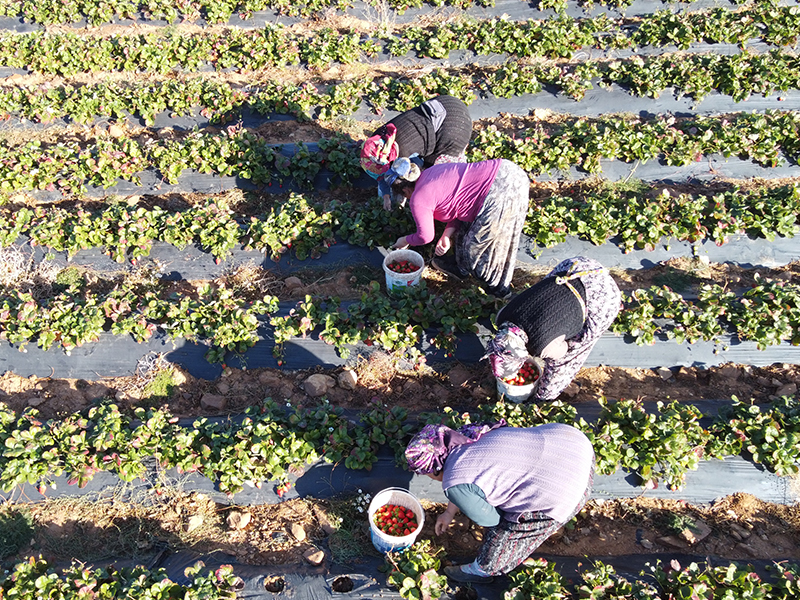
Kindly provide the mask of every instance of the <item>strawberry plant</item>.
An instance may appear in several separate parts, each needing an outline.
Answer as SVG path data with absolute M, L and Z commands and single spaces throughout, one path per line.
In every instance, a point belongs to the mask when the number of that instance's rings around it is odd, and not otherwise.
M 659 479 L 665 480 L 670 489 L 681 489 L 685 482 L 685 472 L 696 469 L 710 434 L 699 425 L 700 413 L 695 407 L 674 402 L 666 406 L 658 401 L 656 414 L 647 414 L 639 401 L 621 400 L 610 406 L 601 398 L 600 403 L 602 410 L 598 423 L 586 432 L 597 449 L 596 467 L 598 472 L 607 474 L 616 471 L 619 466 L 637 473 L 642 479 L 644 487 L 653 488 Z
M 556 564 L 541 558 L 529 559 L 509 574 L 510 583 L 509 588 L 504 594 L 504 600 L 522 600 L 530 598 L 535 598 L 545 600 L 562 600 L 568 596 L 565 579 L 556 569 Z
M 616 573 L 613 566 L 605 564 L 599 561 L 595 561 L 591 568 L 581 572 L 582 584 L 576 586 L 575 591 L 578 597 L 590 600 L 623 600 L 651 598 L 655 600 L 658 596 L 652 585 L 638 580 L 630 581 Z
M 246 234 L 247 238 L 246 248 L 258 250 L 267 255 L 275 262 L 279 262 L 282 255 L 293 250 L 298 260 L 304 260 L 309 257 L 317 258 L 328 250 L 329 246 L 335 243 L 333 231 L 335 211 L 326 210 L 320 205 L 310 205 L 307 197 L 292 192 L 285 201 L 276 204 L 261 218 L 252 217 L 249 229 Z
M 751 569 L 740 567 L 733 563 L 727 566 L 701 568 L 696 562 L 683 569 L 677 560 L 672 560 L 669 569 L 662 568 L 660 561 L 652 569 L 655 578 L 663 592 L 669 596 L 679 598 L 710 598 L 714 597 L 759 598 L 769 598 L 772 586 L 766 583 Z
M 399 590 L 401 596 L 407 599 L 438 598 L 444 593 L 447 583 L 446 577 L 438 573 L 444 552 L 443 548 L 434 548 L 429 540 L 422 540 L 403 550 L 387 553 L 386 560 L 390 569 L 387 581 L 389 585 Z
M 142 566 L 118 568 L 89 568 L 83 564 L 76 562 L 63 569 L 57 569 L 40 558 L 29 557 L 30 559 L 17 563 L 0 575 L 0 593 L 5 597 L 32 597 L 40 594 L 44 597 L 76 600 L 90 596 L 99 600 L 112 600 L 139 596 L 157 598 L 181 597 L 187 600 L 234 600 L 237 591 L 244 583 L 235 575 L 230 565 L 223 565 L 215 570 L 207 569 L 201 561 L 186 569 L 184 574 L 189 583 L 183 585 L 171 581 L 162 569 L 151 571 Z
M 768 407 L 744 403 L 733 397 L 733 403 L 722 408 L 709 431 L 712 437 L 709 443 L 709 450 L 712 455 L 721 458 L 727 455 L 736 455 L 746 452 L 754 462 L 763 464 L 772 471 L 782 476 L 796 474 L 798 470 L 798 456 L 800 456 L 800 407 L 795 399 L 783 398 L 776 400 Z

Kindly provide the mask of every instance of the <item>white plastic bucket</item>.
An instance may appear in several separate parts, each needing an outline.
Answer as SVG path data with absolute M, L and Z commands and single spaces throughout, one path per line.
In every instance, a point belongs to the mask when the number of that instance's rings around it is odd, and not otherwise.
M 539 378 L 532 383 L 525 385 L 513 385 L 505 382 L 500 377 L 496 377 L 497 393 L 499 398 L 504 398 L 515 403 L 520 403 L 528 400 L 533 393 L 537 389 L 542 373 L 542 364 L 534 359 L 529 359 L 526 363 L 533 364 L 539 374 Z
M 385 273 L 387 290 L 391 292 L 395 288 L 418 285 L 425 266 L 424 258 L 418 253 L 412 250 L 403 249 L 389 252 L 384 259 L 383 266 Z M 388 265 L 396 261 L 407 260 L 419 268 L 411 273 L 398 273 L 389 269 Z
M 370 526 L 372 542 L 377 551 L 384 553 L 403 549 L 409 547 L 414 543 L 424 524 L 425 513 L 419 501 L 409 492 L 402 488 L 393 487 L 382 490 L 375 495 L 368 508 L 368 517 Z M 392 504 L 402 506 L 414 512 L 418 525 L 414 532 L 406 536 L 392 536 L 381 531 L 374 522 L 374 515 L 381 507 L 388 504 Z

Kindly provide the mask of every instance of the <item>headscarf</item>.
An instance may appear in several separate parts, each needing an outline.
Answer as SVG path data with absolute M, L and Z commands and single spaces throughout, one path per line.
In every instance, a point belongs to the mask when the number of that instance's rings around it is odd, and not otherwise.
M 412 182 L 417 180 L 421 172 L 418 166 L 410 159 L 418 156 L 415 154 L 411 157 L 401 157 L 393 161 L 392 165 L 384 174 L 384 180 L 388 185 L 392 185 L 398 178 Z
M 487 352 L 483 358 L 489 358 L 493 373 L 496 377 L 505 378 L 511 377 L 517 373 L 529 357 L 527 346 L 528 338 L 524 330 L 512 323 L 507 322 L 502 325 L 494 338 L 487 343 Z
M 456 431 L 444 425 L 427 425 L 414 436 L 407 446 L 405 454 L 410 470 L 418 474 L 426 474 L 440 472 L 444 467 L 444 462 L 451 451 L 458 446 L 473 443 L 490 431 L 506 425 L 506 421 L 502 418 L 499 422 L 490 424 L 488 423 L 463 425 Z
M 390 123 L 385 126 L 388 133 L 386 136 L 374 135 L 370 137 L 363 143 L 360 155 L 360 161 L 363 168 L 370 176 L 376 179 L 389 170 L 391 162 L 395 160 L 399 154 L 399 147 L 395 139 L 397 131 L 396 126 Z

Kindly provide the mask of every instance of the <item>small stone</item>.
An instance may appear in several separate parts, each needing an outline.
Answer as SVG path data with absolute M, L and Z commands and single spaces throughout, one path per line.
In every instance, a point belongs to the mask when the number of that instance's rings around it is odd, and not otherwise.
M 315 507 L 315 515 L 319 523 L 320 527 L 326 535 L 330 535 L 336 532 L 337 528 L 332 524 L 326 512 L 319 508 Z
M 115 394 L 115 398 L 117 401 L 122 402 L 127 401 L 129 398 L 129 394 L 126 392 L 122 390 L 118 390 Z
M 221 382 L 217 384 L 217 391 L 222 395 L 226 395 L 230 390 L 230 385 L 224 382 Z
M 710 257 L 706 255 L 701 255 L 697 257 L 697 259 L 701 264 L 705 265 L 709 265 L 710 263 Z
M 653 549 L 654 545 L 651 541 L 645 538 L 642 538 L 639 543 L 641 544 L 641 546 L 648 550 L 649 550 Z
M 735 523 L 730 523 L 729 527 L 730 527 L 733 535 L 738 539 L 743 540 L 749 538 L 751 535 L 751 531 Z
M 574 398 L 580 391 L 581 387 L 579 383 L 573 381 L 568 384 L 566 388 L 562 392 L 562 394 L 569 398 Z
M 674 374 L 677 380 L 682 382 L 691 383 L 696 381 L 696 377 L 693 369 L 682 366 L 678 367 Z
M 695 544 L 701 541 L 710 535 L 711 531 L 710 527 L 703 521 L 698 519 L 694 521 L 694 524 L 683 529 L 680 534 L 681 538 L 685 539 L 690 544 Z
M 292 523 L 290 528 L 290 532 L 297 541 L 301 542 L 305 540 L 307 536 L 305 529 L 301 525 L 296 523 Z
M 716 376 L 726 383 L 732 383 L 738 380 L 741 374 L 741 370 L 736 365 L 732 364 L 726 364 L 718 369 L 715 373 Z
M 218 395 L 206 393 L 201 398 L 200 403 L 202 408 L 212 410 L 221 411 L 225 409 L 227 401 L 225 397 Z
M 319 397 L 325 395 L 330 389 L 334 387 L 336 382 L 331 376 L 323 374 L 313 374 L 303 382 L 303 389 L 310 397 Z
M 757 553 L 752 547 L 745 543 L 741 542 L 740 542 L 735 545 L 738 550 L 746 552 L 752 556 L 756 556 L 758 554 Z
M 778 388 L 774 395 L 781 397 L 782 396 L 794 396 L 797 391 L 797 383 L 788 383 Z
M 270 371 L 262 371 L 258 376 L 258 380 L 261 385 L 275 386 L 279 386 L 283 381 L 281 376 L 277 373 Z
M 665 381 L 670 380 L 673 376 L 673 372 L 668 368 L 663 366 L 655 369 L 656 373 Z
M 455 365 L 448 373 L 449 382 L 455 387 L 461 387 L 471 379 L 471 373 L 464 367 L 460 365 Z
M 568 546 L 572 543 L 569 537 L 565 534 L 562 538 L 561 542 L 565 545 Z
M 787 281 L 791 281 L 792 277 L 792 272 L 790 271 L 784 271 L 782 272 L 777 274 L 776 277 L 777 279 Z
M 323 551 L 315 548 L 311 548 L 304 553 L 303 556 L 307 561 L 313 565 L 317 566 L 321 564 L 325 560 L 325 555 Z
M 250 523 L 252 516 L 249 512 L 232 511 L 227 515 L 226 521 L 229 527 L 233 529 L 242 530 Z
M 123 128 L 118 125 L 113 124 L 109 126 L 108 131 L 109 135 L 114 138 L 120 138 L 124 136 L 125 132 Z
M 547 120 L 552 113 L 551 109 L 541 108 L 537 108 L 533 110 L 533 115 L 535 119 L 542 120 Z
M 402 392 L 405 394 L 415 394 L 419 393 L 424 390 L 422 385 L 416 380 L 412 379 L 405 383 L 402 388 Z
M 203 515 L 192 515 L 188 520 L 185 528 L 186 532 L 190 532 L 195 530 L 202 526 L 204 519 Z
M 44 404 L 45 398 L 41 396 L 34 396 L 29 398 L 27 402 L 28 406 L 35 407 L 39 407 L 43 402 Z
M 355 389 L 358 381 L 358 376 L 356 372 L 349 369 L 346 369 L 339 374 L 337 379 L 338 381 L 338 385 L 343 389 L 351 391 Z
M 771 380 L 769 378 L 762 376 L 760 376 L 756 378 L 756 384 L 762 387 L 773 387 Z
M 682 540 L 674 536 L 665 536 L 659 537 L 656 541 L 660 544 L 674 548 L 679 549 L 687 549 L 688 547 L 686 543 Z
M 294 290 L 299 288 L 303 286 L 302 281 L 298 277 L 294 276 L 290 276 L 285 279 L 284 283 L 289 291 Z

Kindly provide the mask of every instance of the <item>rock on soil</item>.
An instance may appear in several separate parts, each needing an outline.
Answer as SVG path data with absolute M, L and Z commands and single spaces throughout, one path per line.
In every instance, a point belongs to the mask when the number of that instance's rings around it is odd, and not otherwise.
M 313 565 L 317 566 L 321 564 L 325 560 L 325 556 L 324 552 L 315 548 L 311 548 L 302 555 L 307 561 Z
M 202 408 L 209 410 L 221 411 L 225 409 L 227 402 L 226 398 L 219 395 L 206 393 L 201 398 L 200 403 Z
M 329 390 L 335 386 L 336 382 L 331 376 L 323 374 L 313 374 L 303 382 L 304 391 L 311 397 L 319 397 L 325 395 Z
M 354 390 L 356 386 L 358 381 L 358 377 L 355 371 L 348 369 L 340 373 L 338 377 L 338 385 L 342 388 L 346 390 L 350 391 Z
M 231 511 L 226 519 L 227 524 L 233 529 L 240 530 L 244 529 L 251 522 L 252 516 L 249 512 Z
M 292 523 L 290 529 L 291 533 L 297 541 L 301 541 L 301 542 L 305 540 L 307 536 L 306 532 L 303 526 L 297 523 Z

